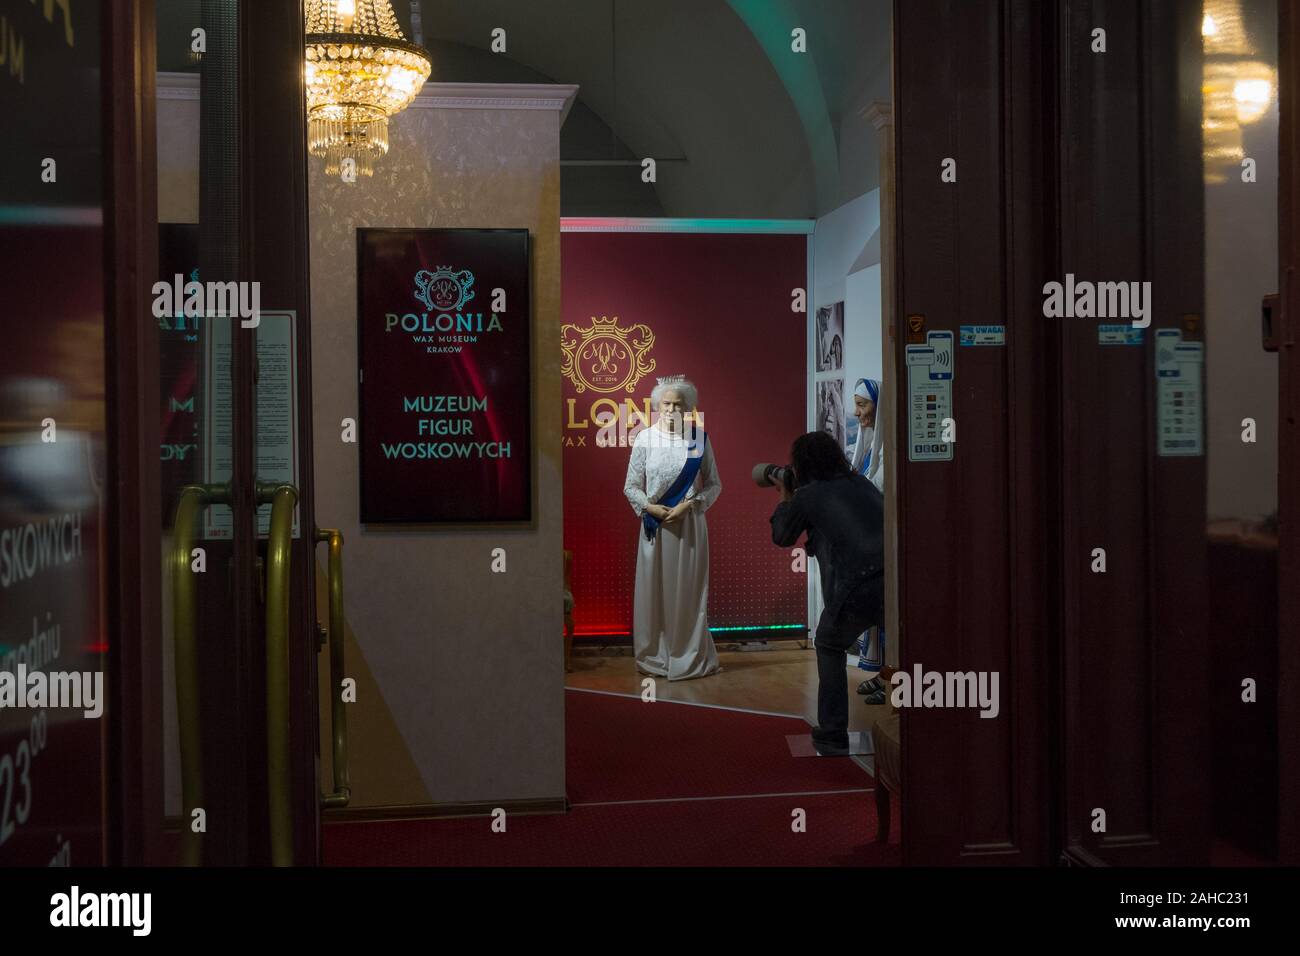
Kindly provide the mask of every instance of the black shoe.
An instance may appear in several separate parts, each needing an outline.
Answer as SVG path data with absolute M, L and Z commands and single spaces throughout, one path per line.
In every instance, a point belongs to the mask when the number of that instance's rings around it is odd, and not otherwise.
M 817 739 L 815 736 L 812 741 L 815 749 L 818 756 L 850 756 L 850 749 L 846 735 L 844 742 L 831 742 Z
M 885 686 L 882 680 L 878 676 L 876 677 L 863 681 L 858 685 L 857 694 L 870 695 L 879 691 L 883 691 Z

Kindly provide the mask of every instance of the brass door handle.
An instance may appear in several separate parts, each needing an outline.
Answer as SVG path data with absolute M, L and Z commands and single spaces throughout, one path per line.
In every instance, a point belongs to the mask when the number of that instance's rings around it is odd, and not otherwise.
M 212 504 L 229 503 L 229 490 L 227 485 L 187 485 L 180 490 L 174 514 L 170 562 L 172 580 L 174 661 L 181 765 L 182 799 L 182 863 L 186 866 L 201 866 L 203 851 L 203 833 L 194 831 L 192 815 L 195 810 L 203 808 L 203 782 L 201 720 L 197 650 L 197 588 L 191 561 L 196 527 L 204 510 Z
M 342 553 L 344 538 L 338 529 L 316 529 L 315 540 L 320 543 L 328 543 L 328 573 L 329 605 L 328 634 L 331 698 L 332 763 L 334 790 L 322 796 L 322 805 L 327 808 L 346 807 L 350 801 L 350 786 L 348 766 L 348 739 L 345 704 L 342 698 L 342 686 L 345 676 L 344 653 L 345 622 Z
M 297 489 L 288 483 L 257 482 L 257 504 L 271 503 L 271 513 L 266 562 L 266 668 L 267 773 L 272 865 L 289 867 L 293 863 L 292 799 L 290 770 L 289 705 L 289 672 L 290 596 L 293 517 L 298 497 Z

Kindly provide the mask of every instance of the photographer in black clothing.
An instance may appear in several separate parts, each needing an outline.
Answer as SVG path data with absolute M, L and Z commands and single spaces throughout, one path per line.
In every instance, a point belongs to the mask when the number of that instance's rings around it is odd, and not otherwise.
M 836 440 L 824 432 L 810 432 L 796 439 L 790 452 L 794 474 L 777 483 L 782 497 L 771 517 L 773 544 L 790 548 L 805 531 L 808 535 L 808 553 L 818 557 L 825 607 L 817 624 L 815 639 L 819 678 L 818 701 L 818 727 L 811 733 L 819 755 L 847 754 L 848 688 L 846 653 L 860 634 L 869 627 L 883 623 L 883 499 L 880 491 L 867 478 L 853 473 Z

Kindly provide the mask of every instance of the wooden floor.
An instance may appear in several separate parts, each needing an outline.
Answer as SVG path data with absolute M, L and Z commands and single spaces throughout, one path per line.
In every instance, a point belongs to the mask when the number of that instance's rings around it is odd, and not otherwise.
M 740 650 L 741 644 L 719 642 L 717 646 L 722 671 L 708 677 L 684 681 L 655 680 L 655 698 L 798 716 L 815 722 L 816 710 L 817 674 L 815 654 L 811 647 L 803 650 L 797 641 L 743 646 L 767 649 Z M 636 671 L 630 647 L 577 648 L 573 651 L 573 671 L 567 675 L 566 687 L 640 695 L 645 676 Z M 850 713 L 849 731 L 869 730 L 874 720 L 887 714 L 888 705 L 868 706 L 856 691 L 858 684 L 869 675 L 853 666 L 849 668 Z

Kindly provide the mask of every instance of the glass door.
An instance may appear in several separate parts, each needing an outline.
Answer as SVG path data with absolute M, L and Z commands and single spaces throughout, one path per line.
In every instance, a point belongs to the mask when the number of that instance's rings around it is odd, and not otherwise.
M 282 182 L 306 178 L 291 149 L 264 148 L 267 140 L 293 130 L 302 141 L 305 127 L 293 125 L 294 107 L 301 113 L 302 17 L 239 0 L 183 0 L 158 9 L 159 296 L 165 301 L 156 307 L 161 337 L 162 488 L 164 573 L 165 815 L 171 861 L 188 865 L 313 863 L 316 821 L 314 668 L 317 645 L 313 599 L 314 529 L 300 491 L 309 453 L 303 420 L 308 345 L 303 334 L 306 243 L 290 225 L 306 213 Z M 269 196 L 278 190 L 281 203 L 272 216 Z M 272 100 L 278 92 L 284 108 L 277 116 Z
M 1203 77 L 1202 116 L 1205 223 L 1205 369 L 1207 460 L 1206 534 L 1213 587 L 1208 597 L 1211 648 L 1206 699 L 1215 773 L 1212 786 L 1215 863 L 1241 863 L 1275 859 L 1278 842 L 1278 754 L 1279 547 L 1284 531 L 1279 519 L 1279 354 L 1271 320 L 1279 284 L 1279 171 L 1278 4 L 1273 1 L 1206 0 L 1202 22 Z
M 110 723 L 119 713 L 107 693 L 110 681 L 108 598 L 114 578 L 105 519 L 114 489 L 107 479 L 107 383 L 105 367 L 105 193 L 101 167 L 106 141 L 101 121 L 101 39 L 106 28 L 98 3 L 40 7 L 24 0 L 0 0 L 0 110 L 5 130 L 0 159 L 0 286 L 4 291 L 4 348 L 0 350 L 0 866 L 97 865 L 108 859 L 107 795 L 112 784 L 107 758 Z

